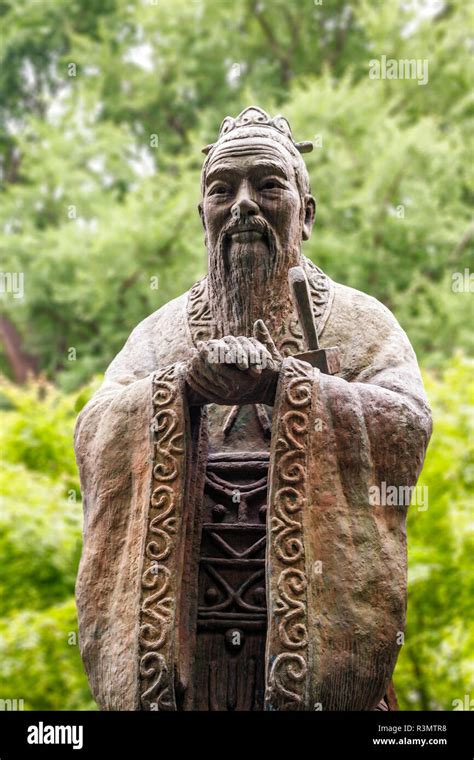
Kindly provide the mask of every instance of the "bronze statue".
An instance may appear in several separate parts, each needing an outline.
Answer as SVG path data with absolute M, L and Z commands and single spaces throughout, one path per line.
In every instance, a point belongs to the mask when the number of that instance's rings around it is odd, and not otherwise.
M 139 324 L 107 371 L 104 384 L 81 413 L 76 427 L 76 448 L 84 500 L 84 546 L 76 588 L 81 652 L 93 694 L 101 710 L 358 710 L 397 709 L 391 679 L 403 635 L 406 603 L 406 497 L 399 503 L 376 503 L 369 494 L 386 484 L 406 494 L 416 484 L 431 431 L 431 420 L 414 351 L 393 315 L 374 298 L 334 282 L 300 252 L 311 233 L 316 208 L 302 155 L 312 143 L 295 143 L 287 120 L 250 106 L 237 117 L 223 120 L 217 142 L 205 148 L 200 209 L 209 259 L 208 276 Z

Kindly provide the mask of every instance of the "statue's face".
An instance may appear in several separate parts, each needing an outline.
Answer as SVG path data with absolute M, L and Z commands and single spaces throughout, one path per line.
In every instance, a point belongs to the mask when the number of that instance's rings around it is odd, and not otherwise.
M 200 210 L 206 234 L 206 244 L 210 250 L 214 250 L 223 242 L 232 263 L 232 252 L 241 250 L 243 245 L 257 257 L 269 254 L 271 237 L 280 251 L 294 250 L 300 246 L 301 240 L 309 237 L 314 216 L 314 200 L 309 196 L 302 199 L 297 186 L 293 166 L 289 154 L 278 146 L 246 139 L 227 143 L 217 149 L 208 167 L 203 200 Z

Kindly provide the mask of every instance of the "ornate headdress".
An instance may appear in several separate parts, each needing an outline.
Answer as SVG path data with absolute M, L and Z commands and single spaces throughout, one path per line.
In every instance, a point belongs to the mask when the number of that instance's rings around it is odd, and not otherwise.
M 233 139 L 234 135 L 231 136 L 228 134 L 235 130 L 240 130 L 235 134 L 235 138 L 241 138 L 247 136 L 252 137 L 254 133 L 253 130 L 247 134 L 246 133 L 249 127 L 265 128 L 269 130 L 268 135 L 270 137 L 275 137 L 270 130 L 276 131 L 290 142 L 293 147 L 300 153 L 305 153 L 313 151 L 313 145 L 312 141 L 295 142 L 292 133 L 289 123 L 283 116 L 279 115 L 272 118 L 261 108 L 254 106 L 250 106 L 245 109 L 235 118 L 228 116 L 223 120 L 221 124 L 217 141 L 204 147 L 201 151 L 207 155 L 226 135 Z

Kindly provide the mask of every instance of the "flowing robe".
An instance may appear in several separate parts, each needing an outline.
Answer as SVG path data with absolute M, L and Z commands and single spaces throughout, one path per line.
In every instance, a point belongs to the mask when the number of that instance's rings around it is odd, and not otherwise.
M 399 651 L 406 613 L 406 503 L 383 505 L 373 501 L 374 488 L 395 487 L 401 493 L 417 483 L 431 431 L 431 418 L 413 348 L 392 314 L 374 298 L 334 282 L 304 258 L 321 347 L 339 346 L 342 366 L 337 376 L 328 376 L 293 356 L 305 349 L 295 313 L 286 321 L 275 341 L 284 356 L 272 413 L 267 507 L 265 580 L 267 607 L 264 710 L 373 710 L 387 691 Z M 81 652 L 93 695 L 102 710 L 191 709 L 201 516 L 209 440 L 220 440 L 212 407 L 190 407 L 185 380 L 186 366 L 197 341 L 214 337 L 205 277 L 184 295 L 168 303 L 137 326 L 107 371 L 104 384 L 81 412 L 76 426 L 75 443 L 84 504 L 84 543 L 76 588 Z

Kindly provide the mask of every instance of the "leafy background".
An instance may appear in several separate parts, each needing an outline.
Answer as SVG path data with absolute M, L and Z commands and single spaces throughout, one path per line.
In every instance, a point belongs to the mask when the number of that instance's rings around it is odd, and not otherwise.
M 283 0 L 102 0 L 101 4 L 80 0 L 0 0 L 3 45 L 0 70 L 1 272 L 24 272 L 25 298 L 0 293 L 1 446 L 0 577 L 0 699 L 24 699 L 26 709 L 95 709 L 78 653 L 74 587 L 81 546 L 80 490 L 72 450 L 73 421 L 135 324 L 195 282 L 207 269 L 198 212 L 201 147 L 215 139 L 221 119 L 253 103 L 289 119 L 297 139 L 314 139 L 317 148 L 306 158 L 318 207 L 316 228 L 304 251 L 334 279 L 372 294 L 391 308 L 408 334 L 418 354 L 434 416 L 435 430 L 420 484 L 428 486 L 429 506 L 425 512 L 412 507 L 409 518 L 409 609 L 406 636 L 394 677 L 401 707 L 408 709 L 452 709 L 458 699 L 468 708 L 474 674 L 472 609 L 474 597 L 472 492 L 474 480 L 473 435 L 473 293 L 453 288 L 453 275 L 473 270 L 472 175 L 473 94 L 472 85 L 472 6 L 462 0 L 410 0 L 387 3 L 301 0 L 297 5 Z M 369 78 L 370 59 L 428 59 L 429 80 L 425 87 L 412 80 Z

